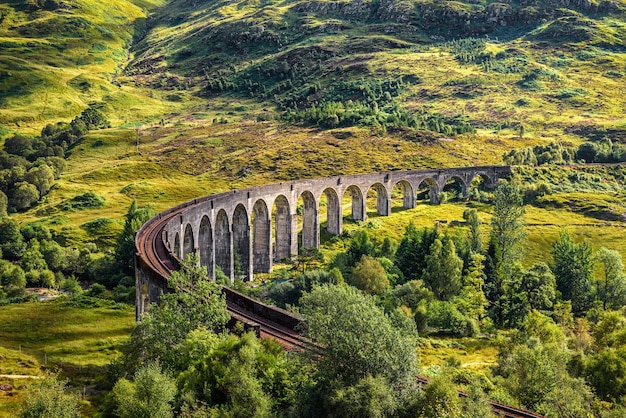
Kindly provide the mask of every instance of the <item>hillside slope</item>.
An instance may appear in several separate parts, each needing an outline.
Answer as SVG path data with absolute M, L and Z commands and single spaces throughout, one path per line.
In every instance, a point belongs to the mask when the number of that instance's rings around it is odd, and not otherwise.
M 119 120 L 123 122 L 134 116 L 130 104 L 139 101 L 151 101 L 147 93 L 130 85 L 123 86 L 115 79 L 125 65 L 134 36 L 140 33 L 149 9 L 163 3 L 163 0 L 112 0 L 105 3 L 91 0 L 28 0 L 24 1 L 8 1 L 0 4 L 0 136 L 13 130 L 35 132 L 48 122 L 55 122 L 61 119 L 70 119 L 79 114 L 89 103 L 103 101 L 111 105 L 106 110 L 115 121 L 115 113 L 127 113 Z M 162 112 L 164 107 L 153 99 L 150 105 Z
M 447 134 L 479 131 L 483 134 L 510 128 L 510 136 L 522 130 L 525 135 L 561 139 L 585 127 L 580 137 L 590 133 L 589 126 L 603 130 L 609 127 L 609 136 L 623 139 L 623 109 L 626 104 L 626 22 L 624 1 L 549 1 L 529 0 L 505 2 L 482 1 L 472 2 L 418 0 L 342 1 L 174 1 L 156 10 L 146 37 L 136 45 L 136 57 L 125 72 L 146 86 L 171 90 L 195 88 L 203 97 L 212 98 L 228 95 L 251 98 L 266 105 L 275 105 L 284 121 L 330 128 L 358 125 L 427 129 Z

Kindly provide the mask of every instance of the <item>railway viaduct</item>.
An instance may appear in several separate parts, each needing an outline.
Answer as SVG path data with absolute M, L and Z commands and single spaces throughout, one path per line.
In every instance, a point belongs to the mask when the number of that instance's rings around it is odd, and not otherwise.
M 201 265 L 205 265 L 211 278 L 219 267 L 232 281 L 236 272 L 251 281 L 254 273 L 271 273 L 273 263 L 297 255 L 300 248 L 312 247 L 320 248 L 320 212 L 326 210 L 327 233 L 338 235 L 342 234 L 343 206 L 344 198 L 351 202 L 351 217 L 355 220 L 366 221 L 366 202 L 368 194 L 376 196 L 377 214 L 387 216 L 391 213 L 392 190 L 401 191 L 403 207 L 409 209 L 415 207 L 418 191 L 427 189 L 431 203 L 436 203 L 440 192 L 452 181 L 456 183 L 463 197 L 467 196 L 470 184 L 479 176 L 486 187 L 494 187 L 498 179 L 510 174 L 509 166 L 485 166 L 442 169 L 398 171 L 293 181 L 229 191 L 192 200 L 159 214 L 138 232 L 139 238 L 157 218 L 161 220 L 159 235 L 154 237 L 170 253 L 181 259 L 191 252 L 199 253 Z M 154 274 L 139 250 L 137 260 L 137 316 L 144 312 L 151 302 L 157 302 L 161 293 L 168 290 L 162 275 Z

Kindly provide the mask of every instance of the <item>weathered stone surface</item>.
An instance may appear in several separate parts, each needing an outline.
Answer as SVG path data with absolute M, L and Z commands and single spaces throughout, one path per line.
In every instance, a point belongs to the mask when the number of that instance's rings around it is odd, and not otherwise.
M 459 179 L 462 189 L 462 195 L 466 196 L 470 184 L 476 176 L 481 176 L 486 186 L 495 186 L 498 179 L 510 173 L 510 168 L 505 166 L 489 166 L 485 167 L 475 167 L 388 172 L 294 181 L 230 191 L 193 200 L 168 211 L 174 211 L 178 214 L 170 219 L 164 229 L 163 242 L 171 253 L 182 259 L 191 252 L 199 252 L 201 265 L 206 266 L 210 277 L 215 277 L 215 270 L 217 266 L 233 281 L 236 272 L 251 280 L 254 272 L 271 272 L 272 263 L 298 254 L 298 217 L 302 223 L 301 247 L 320 247 L 320 198 L 326 196 L 327 231 L 338 236 L 342 233 L 342 201 L 344 197 L 352 200 L 351 215 L 353 219 L 364 221 L 366 217 L 366 198 L 368 191 L 373 190 L 377 196 L 377 213 L 387 217 L 391 212 L 391 196 L 393 189 L 398 185 L 403 192 L 403 207 L 415 208 L 417 191 L 423 186 L 428 186 L 431 203 L 437 203 L 437 197 L 449 180 Z M 158 302 L 160 293 L 165 290 L 161 279 L 152 277 L 150 268 L 139 258 L 137 262 L 137 308 L 138 316 L 147 310 L 150 302 Z M 303 203 L 298 210 L 299 199 Z

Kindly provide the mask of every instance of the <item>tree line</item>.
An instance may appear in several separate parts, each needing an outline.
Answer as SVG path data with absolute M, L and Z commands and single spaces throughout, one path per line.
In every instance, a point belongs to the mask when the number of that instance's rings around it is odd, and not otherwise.
M 40 136 L 33 138 L 19 134 L 11 136 L 5 140 L 3 148 L 0 152 L 0 217 L 8 212 L 14 212 L 28 209 L 37 202 L 49 192 L 54 182 L 64 170 L 66 166 L 64 158 L 71 146 L 84 137 L 90 130 L 103 128 L 111 126 L 104 115 L 94 107 L 89 107 L 69 123 L 60 122 L 54 125 L 50 123 L 42 129 Z

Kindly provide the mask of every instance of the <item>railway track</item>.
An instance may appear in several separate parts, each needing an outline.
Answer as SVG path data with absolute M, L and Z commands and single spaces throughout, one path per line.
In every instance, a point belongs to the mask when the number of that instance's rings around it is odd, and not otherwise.
M 165 280 L 169 277 L 170 273 L 178 268 L 178 262 L 165 246 L 162 236 L 164 228 L 168 221 L 183 209 L 179 208 L 178 210 L 164 212 L 151 219 L 141 228 L 136 237 L 136 248 L 140 259 L 151 269 L 153 273 Z M 320 350 L 320 347 L 311 341 L 304 338 L 295 330 L 285 327 L 251 312 L 232 301 L 227 301 L 227 309 L 235 319 L 241 321 L 250 328 L 255 329 L 258 336 L 262 338 L 272 338 L 289 350 Z M 544 416 L 538 414 L 494 401 L 489 401 L 493 411 L 497 416 L 507 418 L 541 418 Z M 416 380 L 421 385 L 425 385 L 429 382 L 425 377 L 417 376 Z M 464 392 L 459 390 L 459 396 L 464 397 L 469 396 Z
M 137 235 L 136 246 L 142 260 L 147 263 L 152 270 L 166 280 L 170 273 L 178 268 L 178 262 L 173 259 L 162 238 L 163 228 L 172 217 L 177 216 L 175 212 L 158 216 L 151 220 L 149 225 L 142 229 L 142 233 Z M 228 301 L 227 306 L 229 313 L 249 327 L 255 330 L 259 337 L 272 338 L 288 349 L 305 349 L 311 347 L 312 343 L 301 336 L 295 331 L 268 320 L 243 308 L 234 302 Z

